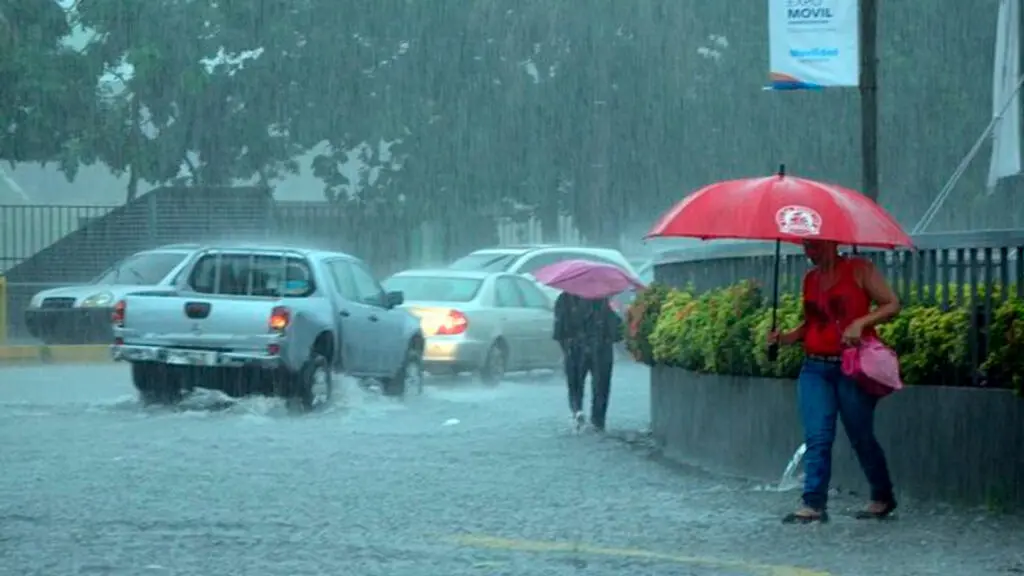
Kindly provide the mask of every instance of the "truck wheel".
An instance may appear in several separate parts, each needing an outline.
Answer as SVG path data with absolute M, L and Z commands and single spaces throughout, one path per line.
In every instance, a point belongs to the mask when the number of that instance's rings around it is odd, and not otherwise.
M 402 365 L 393 378 L 382 379 L 382 393 L 387 396 L 400 397 L 411 393 L 419 395 L 423 393 L 423 372 L 422 349 L 411 343 Z
M 162 364 L 147 362 L 132 362 L 131 368 L 133 383 L 138 392 L 143 404 L 176 404 L 183 398 L 181 374 Z
M 292 375 L 292 384 L 288 400 L 293 400 L 299 409 L 306 412 L 322 409 L 330 403 L 333 396 L 333 374 L 328 361 L 325 357 L 317 353 L 313 353 L 304 365 L 298 374 Z

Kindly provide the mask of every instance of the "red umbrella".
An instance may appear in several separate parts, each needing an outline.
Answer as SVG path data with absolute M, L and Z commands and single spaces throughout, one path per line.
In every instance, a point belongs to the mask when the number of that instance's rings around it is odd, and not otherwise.
M 887 248 L 912 247 L 912 240 L 883 208 L 862 194 L 839 186 L 785 175 L 783 166 L 777 175 L 766 177 L 723 181 L 698 190 L 681 201 L 659 219 L 646 237 L 688 237 L 704 239 L 726 239 L 773 240 L 798 243 L 808 239 L 829 240 L 843 244 Z
M 698 190 L 681 201 L 659 219 L 645 237 L 687 237 L 705 239 L 776 240 L 773 297 L 772 330 L 777 326 L 779 267 L 781 242 L 801 243 L 806 240 L 827 240 L 849 245 L 885 248 L 913 247 L 912 240 L 883 208 L 862 194 L 839 186 L 786 175 L 784 164 L 775 176 L 723 181 Z M 773 360 L 777 353 L 777 346 L 771 346 L 769 355 Z

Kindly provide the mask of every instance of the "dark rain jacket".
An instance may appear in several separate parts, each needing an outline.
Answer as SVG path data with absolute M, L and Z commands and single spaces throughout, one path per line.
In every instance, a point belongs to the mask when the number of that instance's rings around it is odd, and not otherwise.
M 554 339 L 562 344 L 563 348 L 575 345 L 582 345 L 592 348 L 609 345 L 622 339 L 622 323 L 618 315 L 612 310 L 608 299 L 591 300 L 563 292 L 556 300 L 554 314 Z

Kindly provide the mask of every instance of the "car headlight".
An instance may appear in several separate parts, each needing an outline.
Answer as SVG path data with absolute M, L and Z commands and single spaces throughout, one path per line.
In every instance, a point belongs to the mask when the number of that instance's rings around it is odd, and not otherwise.
M 103 292 L 101 293 L 94 294 L 84 299 L 80 305 L 82 307 L 99 307 L 108 306 L 113 303 L 114 297 L 112 293 L 108 292 Z

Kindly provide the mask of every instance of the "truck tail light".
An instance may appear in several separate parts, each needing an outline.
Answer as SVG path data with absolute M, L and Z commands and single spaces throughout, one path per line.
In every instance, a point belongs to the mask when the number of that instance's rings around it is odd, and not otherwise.
M 464 314 L 457 310 L 450 310 L 438 326 L 435 333 L 437 335 L 458 335 L 464 333 L 468 328 L 468 319 Z
M 125 300 L 119 300 L 114 307 L 111 316 L 111 321 L 114 326 L 120 328 L 124 326 L 126 315 L 126 304 Z
M 281 306 L 275 306 L 272 310 L 269 319 L 268 326 L 270 332 L 275 332 L 280 333 L 284 332 L 290 323 L 290 311 L 287 307 Z

